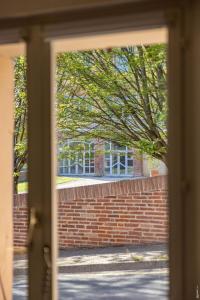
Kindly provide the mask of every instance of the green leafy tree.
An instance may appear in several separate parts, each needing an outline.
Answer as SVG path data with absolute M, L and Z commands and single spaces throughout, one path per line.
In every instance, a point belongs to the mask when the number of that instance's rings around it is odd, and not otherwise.
M 57 83 L 58 115 L 57 119 L 62 138 L 77 138 L 85 139 L 98 138 L 112 141 L 121 145 L 126 145 L 130 147 L 134 147 L 144 153 L 148 154 L 152 157 L 160 160 L 166 163 L 167 139 L 167 132 L 166 128 L 167 114 L 166 79 L 166 45 L 152 45 L 150 46 L 140 46 L 87 51 L 83 52 L 63 53 L 57 56 Z
M 166 61 L 166 45 L 152 45 L 150 46 L 140 46 L 117 48 L 79 52 L 62 53 L 57 56 L 56 80 L 57 88 L 57 119 L 58 139 L 61 143 L 67 139 L 89 140 L 93 139 L 108 140 L 116 143 L 122 146 L 127 145 L 166 163 L 167 141 L 167 133 L 166 124 L 167 120 Z M 27 118 L 26 73 L 26 60 L 22 57 L 15 59 L 15 100 L 16 104 L 15 113 L 14 156 L 14 187 L 16 191 L 20 172 L 27 162 L 27 128 L 26 124 Z M 69 150 L 66 145 L 66 152 L 60 155 L 73 155 L 73 152 L 82 150 L 78 149 Z
M 14 78 L 15 82 L 14 91 L 15 100 L 14 131 L 14 192 L 17 193 L 17 186 L 21 170 L 27 162 L 27 104 L 26 81 L 26 63 L 25 58 L 21 56 L 14 60 L 14 73 L 15 77 Z

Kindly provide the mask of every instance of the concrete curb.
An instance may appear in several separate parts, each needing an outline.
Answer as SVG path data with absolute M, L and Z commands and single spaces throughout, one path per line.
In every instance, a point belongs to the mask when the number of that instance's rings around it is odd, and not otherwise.
M 64 273 L 75 273 L 96 272 L 111 271 L 132 270 L 149 269 L 166 268 L 169 264 L 165 261 L 148 261 L 144 262 L 135 262 L 121 263 L 101 264 L 82 265 L 72 266 L 63 266 L 59 267 L 59 272 Z
M 145 269 L 156 269 L 167 268 L 168 266 L 168 262 L 166 261 L 161 261 L 155 260 L 157 261 L 136 262 L 121 263 L 103 264 L 78 265 L 74 266 L 60 266 L 59 269 L 59 273 L 73 274 L 86 273 L 95 272 L 116 271 L 125 271 Z M 15 268 L 14 271 L 14 276 L 21 275 L 26 275 L 27 273 L 27 268 Z

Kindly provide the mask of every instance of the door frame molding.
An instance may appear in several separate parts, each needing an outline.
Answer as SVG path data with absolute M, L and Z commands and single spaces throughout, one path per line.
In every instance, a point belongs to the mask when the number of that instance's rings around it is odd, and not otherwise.
M 200 220 L 198 216 L 200 193 L 199 187 L 200 171 L 200 141 L 197 128 L 200 124 L 199 90 L 200 78 L 198 67 L 200 60 L 198 54 L 200 50 L 199 32 L 200 24 L 200 5 L 198 0 L 172 1 L 153 0 L 148 2 L 143 0 L 103 6 L 94 6 L 47 14 L 16 18 L 0 19 L 0 43 L 15 42 L 29 38 L 31 26 L 39 26 L 43 42 L 63 37 L 98 35 L 104 33 L 120 32 L 168 26 L 169 30 L 169 156 L 168 160 L 169 165 L 170 233 L 170 274 L 171 282 L 170 299 L 182 299 L 186 300 L 194 298 L 196 285 L 200 283 L 200 260 L 197 253 L 200 248 L 198 235 L 200 231 Z M 49 148 L 42 149 L 40 146 L 38 156 L 43 156 Z M 43 132 L 51 133 L 52 129 L 50 123 Z M 30 197 L 34 196 L 37 192 L 36 186 L 30 192 Z M 49 169 L 52 163 L 51 158 L 44 166 Z M 28 145 L 34 149 L 33 140 Z M 31 181 L 37 180 L 29 173 Z M 46 192 L 45 187 L 41 189 L 41 194 Z M 56 299 L 56 295 L 52 296 L 47 299 Z M 38 120 L 32 120 L 32 127 Z M 28 52 L 28 56 L 33 56 L 33 52 Z M 38 280 L 34 288 L 38 289 Z M 49 196 L 54 194 L 52 189 Z M 36 266 L 37 261 L 35 256 Z

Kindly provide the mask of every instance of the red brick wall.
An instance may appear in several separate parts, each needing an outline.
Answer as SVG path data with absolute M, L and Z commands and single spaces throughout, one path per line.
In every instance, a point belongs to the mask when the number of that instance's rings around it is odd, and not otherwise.
M 167 204 L 166 177 L 160 176 L 154 178 L 131 180 L 93 186 L 74 188 L 70 189 L 58 190 L 58 221 L 59 243 L 59 248 L 76 247 L 91 247 L 111 245 L 139 244 L 148 243 L 161 243 L 166 242 L 167 238 L 168 219 Z M 14 237 L 15 245 L 24 245 L 27 227 L 26 226 L 27 219 L 26 202 L 25 195 L 17 195 L 14 201 Z
M 28 224 L 28 220 L 27 203 L 27 195 L 25 194 L 19 194 L 14 197 L 13 215 L 14 231 L 14 245 L 17 246 L 24 246 L 26 241 Z

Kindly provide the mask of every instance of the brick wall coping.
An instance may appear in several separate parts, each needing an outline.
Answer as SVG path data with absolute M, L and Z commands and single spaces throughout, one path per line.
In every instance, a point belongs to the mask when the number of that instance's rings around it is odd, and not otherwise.
M 98 184 L 87 186 L 74 187 L 70 188 L 58 189 L 58 199 L 62 201 L 70 201 L 78 199 L 92 198 L 94 197 L 96 198 L 101 197 L 121 195 L 126 194 L 130 194 L 144 192 L 149 192 L 159 190 L 167 190 L 167 176 L 156 176 L 154 177 L 144 178 L 140 179 L 126 180 L 119 181 L 102 184 Z M 14 206 L 23 206 L 27 200 L 27 194 L 18 194 L 20 195 L 15 195 L 14 200 Z

